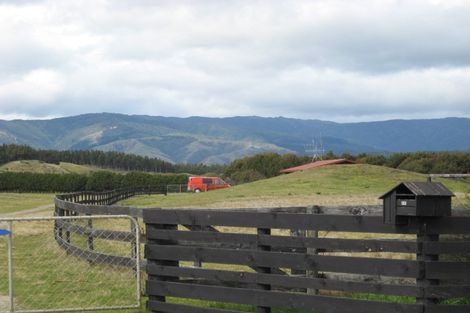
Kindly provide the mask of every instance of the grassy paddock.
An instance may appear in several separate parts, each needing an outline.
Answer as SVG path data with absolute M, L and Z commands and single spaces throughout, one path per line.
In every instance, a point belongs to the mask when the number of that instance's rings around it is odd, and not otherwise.
M 127 305 L 135 303 L 135 276 L 133 270 L 129 268 L 115 267 L 90 263 L 69 255 L 57 245 L 54 239 L 52 230 L 54 225 L 52 221 L 36 221 L 34 222 L 14 222 L 13 227 L 14 256 L 13 260 L 14 268 L 15 304 L 18 309 L 41 309 L 64 308 L 92 306 L 110 306 Z M 109 252 L 117 255 L 130 256 L 130 244 L 113 243 L 109 246 L 105 244 L 103 240 L 97 240 L 95 247 L 100 252 Z M 6 253 L 0 253 L 0 295 L 7 295 L 7 266 Z M 86 238 L 72 235 L 72 243 L 82 246 Z M 6 236 L 0 239 L 0 251 L 6 251 Z M 127 310 L 127 312 L 145 312 L 145 310 Z M 128 222 L 124 225 L 128 226 Z
M 50 205 L 53 205 L 54 194 L 46 193 L 0 193 L 0 215 L 33 209 L 39 207 Z
M 413 180 L 422 181 L 426 179 L 426 175 L 368 165 L 346 165 L 344 166 L 326 167 L 315 170 L 290 174 L 222 190 L 198 194 L 171 194 L 167 196 L 160 195 L 135 197 L 121 202 L 125 205 L 145 207 L 202 207 L 215 208 L 248 207 L 300 206 L 313 204 L 322 205 L 379 204 L 378 196 L 403 180 Z M 78 260 L 78 265 L 61 275 L 54 274 L 54 258 L 62 252 L 57 250 L 57 246 L 52 242 L 43 252 L 49 257 L 46 261 L 38 263 L 33 267 L 21 266 L 18 274 L 22 277 L 27 277 L 32 281 L 45 284 L 61 284 L 65 280 L 88 281 L 91 267 L 97 273 L 105 269 Z M 73 294 L 77 299 L 88 298 L 92 301 L 114 301 L 125 300 L 126 296 L 114 288 L 113 281 L 123 281 L 122 272 L 110 270 L 107 282 L 99 286 L 100 290 L 114 291 L 106 294 L 95 288 L 86 288 L 84 284 L 76 284 L 73 288 Z M 43 205 L 52 204 L 53 194 L 0 194 L 0 214 L 30 209 Z M 17 230 L 19 235 L 14 244 L 18 251 L 29 251 L 46 239 L 50 241 L 51 227 L 35 226 Z M 168 297 L 169 302 L 191 305 L 254 312 L 256 311 L 254 306 Z M 459 195 L 456 200 L 464 204 L 469 203 L 467 195 L 470 191 L 470 183 L 441 179 L 437 179 Z M 358 298 L 364 299 L 405 303 L 412 303 L 414 299 L 403 297 L 392 297 L 372 295 L 352 295 Z M 378 238 L 373 234 L 355 234 L 332 232 L 320 232 L 321 237 Z M 96 248 L 110 253 L 122 249 L 119 243 L 108 244 L 104 241 L 96 240 Z M 203 263 L 203 267 L 239 271 L 251 271 L 246 267 L 233 265 L 207 264 Z M 6 278 L 0 270 L 0 294 L 6 294 Z M 125 223 L 111 227 L 111 223 L 100 225 L 112 229 L 129 230 L 129 225 Z M 225 232 L 253 232 L 253 229 L 219 228 Z M 275 313 L 301 313 L 302 311 L 275 309 Z M 18 292 L 24 292 L 29 286 L 23 282 L 18 285 Z M 5 262 L 4 254 L 0 254 L 0 268 L 4 268 Z M 81 246 L 86 246 L 86 242 L 83 238 L 74 242 Z M 276 235 L 287 235 L 287 230 L 275 230 Z M 466 303 L 467 299 L 448 300 L 453 303 Z M 0 238 L 0 251 L 5 251 L 5 242 Z M 31 252 L 26 252 L 25 259 L 37 257 Z M 413 256 L 396 254 L 396 258 L 413 258 Z M 377 254 L 373 257 L 391 257 L 391 255 Z M 37 294 L 44 299 L 45 294 Z M 147 312 L 144 308 L 138 312 Z M 182 261 L 183 267 L 187 263 Z M 69 298 L 64 296 L 65 302 Z
M 196 194 L 192 193 L 145 196 L 136 197 L 123 201 L 122 205 L 145 207 L 203 207 L 212 208 L 298 206 L 313 205 L 353 205 L 382 204 L 378 197 L 401 181 L 426 181 L 426 175 L 378 166 L 358 164 L 356 165 L 337 165 L 289 174 L 232 187 L 232 188 Z M 443 183 L 458 196 L 453 200 L 461 206 L 470 207 L 470 182 L 445 179 L 434 179 Z

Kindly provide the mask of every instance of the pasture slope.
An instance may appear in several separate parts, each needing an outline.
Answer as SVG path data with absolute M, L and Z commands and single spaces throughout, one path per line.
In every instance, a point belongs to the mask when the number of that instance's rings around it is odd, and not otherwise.
M 227 189 L 197 194 L 170 194 L 166 196 L 159 195 L 149 196 L 139 196 L 123 201 L 122 205 L 146 207 L 205 207 L 209 208 L 252 207 L 277 207 L 316 205 L 351 205 L 380 204 L 378 197 L 401 181 L 425 181 L 427 175 L 379 166 L 360 164 L 354 165 L 339 165 L 320 168 L 275 177 L 237 186 Z M 470 182 L 445 179 L 434 179 L 443 183 L 458 196 L 454 200 L 454 205 L 462 207 L 469 207 Z
M 14 161 L 4 164 L 0 168 L 0 172 L 26 172 L 37 173 L 60 174 L 66 174 L 70 173 L 81 174 L 88 174 L 94 171 L 97 171 L 98 169 L 86 166 L 69 163 L 65 162 L 61 162 L 58 164 L 54 164 L 43 162 L 36 160 L 20 160 L 18 161 Z

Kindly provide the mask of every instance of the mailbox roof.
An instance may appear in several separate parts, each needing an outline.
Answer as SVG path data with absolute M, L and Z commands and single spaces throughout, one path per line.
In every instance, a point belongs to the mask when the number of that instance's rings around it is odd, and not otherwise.
M 437 196 L 450 197 L 455 195 L 449 190 L 440 182 L 402 182 L 380 197 L 381 200 L 388 195 L 392 191 L 403 185 L 412 193 L 417 196 Z

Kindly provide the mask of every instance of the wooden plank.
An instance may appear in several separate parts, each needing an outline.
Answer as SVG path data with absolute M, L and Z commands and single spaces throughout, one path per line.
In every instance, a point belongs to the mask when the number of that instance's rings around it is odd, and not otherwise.
M 235 245 L 235 247 L 242 248 L 254 247 L 258 244 L 267 245 L 273 247 L 288 247 L 296 249 L 307 248 L 311 248 L 324 249 L 330 251 L 361 252 L 386 252 L 417 253 L 417 245 L 415 240 L 398 240 L 352 239 L 330 238 L 312 238 L 288 236 L 269 236 L 250 234 L 226 233 L 221 233 L 198 231 L 199 232 L 181 231 L 160 230 L 154 228 L 150 225 L 147 229 L 147 238 L 152 239 L 159 239 L 176 240 L 192 242 L 231 243 Z
M 69 254 L 75 256 L 92 263 L 105 264 L 109 264 L 118 266 L 129 267 L 135 267 L 136 263 L 135 259 L 127 257 L 116 256 L 107 254 L 100 253 L 86 249 L 74 246 L 65 240 L 60 237 L 56 237 L 56 241 L 61 248 L 65 250 Z
M 411 218 L 409 225 L 395 225 L 383 224 L 383 218 L 379 216 L 361 216 L 323 215 L 316 215 L 297 213 L 267 213 L 247 212 L 221 211 L 206 209 L 144 209 L 143 215 L 146 223 L 165 223 L 227 226 L 265 228 L 310 229 L 324 231 L 333 231 L 356 232 L 416 234 L 421 227 L 417 218 Z M 429 219 L 426 224 L 426 229 L 424 230 L 426 234 L 466 234 L 470 233 L 470 216 L 450 216 L 437 219 Z
M 143 208 L 125 207 L 119 206 L 97 205 L 85 204 L 68 202 L 55 198 L 55 204 L 60 208 L 69 211 L 75 212 L 84 215 L 90 214 L 91 215 L 129 215 L 135 217 L 142 217 Z
M 198 307 L 186 305 L 172 303 L 168 303 L 159 301 L 148 301 L 147 304 L 148 309 L 154 312 L 173 313 L 245 313 L 243 312 L 230 310 L 210 308 L 208 307 Z
M 432 305 L 426 306 L 424 313 L 466 313 L 470 312 L 470 305 L 444 305 L 441 304 L 437 305 Z
M 425 290 L 426 295 L 430 297 L 441 298 L 453 298 L 466 297 L 470 297 L 470 285 L 441 285 L 437 286 L 428 286 Z
M 187 225 L 203 225 L 224 226 L 245 227 L 298 229 L 328 231 L 360 232 L 379 233 L 391 233 L 414 234 L 418 232 L 418 225 L 394 225 L 384 224 L 381 216 L 352 216 L 330 215 L 317 215 L 297 213 L 271 213 L 239 212 L 208 210 L 180 209 L 176 210 L 162 209 L 143 209 L 144 222 L 147 224 L 158 223 L 163 223 Z
M 432 279 L 452 279 L 461 280 L 470 279 L 470 262 L 457 262 L 449 261 L 451 262 L 437 261 L 431 261 L 429 262 L 425 262 L 425 269 L 426 277 Z
M 318 278 L 312 278 L 293 276 L 231 271 L 181 267 L 159 266 L 151 264 L 147 267 L 148 275 L 166 275 L 176 277 L 198 278 L 222 282 L 229 282 L 245 284 L 255 284 L 260 283 L 269 284 L 273 286 L 287 288 L 313 288 L 317 289 L 359 293 L 370 293 L 386 295 L 409 296 L 416 296 L 420 295 L 420 290 L 414 285 L 410 285 L 402 284 L 398 285 L 369 282 L 362 282 L 332 279 Z
M 371 301 L 315 295 L 309 295 L 283 292 L 235 288 L 215 286 L 194 285 L 175 282 L 149 281 L 147 285 L 147 295 L 171 296 L 204 300 L 245 304 L 259 306 L 290 309 L 319 311 L 323 313 L 375 313 L 379 312 L 384 313 L 422 313 L 421 306 L 413 304 L 405 304 Z
M 402 277 L 408 277 L 413 278 L 418 277 L 418 264 L 414 261 L 353 257 L 326 256 L 320 255 L 311 255 L 296 253 L 268 252 L 245 250 L 219 249 L 198 247 L 170 246 L 152 245 L 150 244 L 145 247 L 147 259 L 182 261 L 193 261 L 198 260 L 203 262 L 207 262 L 244 265 L 285 268 L 306 269 L 330 272 L 336 272 L 375 275 Z
M 128 242 L 135 240 L 135 234 L 131 233 L 132 232 L 116 231 L 97 229 L 76 225 L 70 222 L 63 220 L 57 220 L 56 222 L 57 226 L 65 230 L 73 233 L 87 236 L 91 236 L 95 238 Z
M 429 234 L 470 234 L 470 216 L 449 216 L 447 217 L 441 217 L 437 219 L 428 219 L 426 222 L 426 228 L 425 232 Z
M 470 253 L 470 241 L 442 241 L 438 242 L 427 242 L 423 244 L 423 252 L 430 254 L 455 254 Z

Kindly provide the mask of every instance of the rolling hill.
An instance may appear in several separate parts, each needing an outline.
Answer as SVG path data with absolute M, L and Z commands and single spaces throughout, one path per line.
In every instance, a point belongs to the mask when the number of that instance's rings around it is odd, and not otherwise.
M 18 161 L 14 161 L 4 164 L 0 168 L 0 172 L 26 172 L 37 173 L 60 174 L 66 174 L 70 173 L 81 174 L 88 174 L 94 171 L 99 170 L 89 167 L 70 163 L 64 162 L 59 163 L 61 164 L 55 164 L 47 163 L 35 160 L 22 160 Z
M 101 113 L 103 114 L 91 114 L 47 120 L 26 120 L 0 121 L 0 143 L 26 144 L 38 148 L 64 150 L 89 150 L 117 151 L 161 158 L 167 161 L 182 163 L 226 163 L 240 157 L 267 151 L 282 153 L 293 152 L 305 155 L 305 147 L 312 142 L 312 138 L 322 136 L 324 149 L 340 153 L 358 153 L 365 152 L 374 153 L 453 150 L 470 151 L 470 118 L 452 118 L 425 120 L 397 120 L 378 122 L 356 123 L 338 123 L 316 120 L 306 120 L 286 118 L 241 117 L 223 118 L 213 118 L 197 117 L 181 118 Z
M 278 207 L 317 205 L 353 205 L 382 204 L 378 197 L 402 181 L 425 181 L 427 176 L 422 174 L 379 166 L 363 164 L 356 164 L 352 165 L 336 165 L 318 168 L 279 176 L 250 183 L 235 186 L 231 188 L 197 194 L 192 193 L 186 194 L 171 194 L 167 197 L 159 196 L 146 196 L 132 198 L 124 201 L 124 205 L 147 207 L 204 207 L 221 208 L 246 207 L 250 208 L 257 207 Z M 434 179 L 444 183 L 450 190 L 458 195 L 453 201 L 455 207 L 461 207 L 470 208 L 470 182 L 452 180 L 448 179 Z

